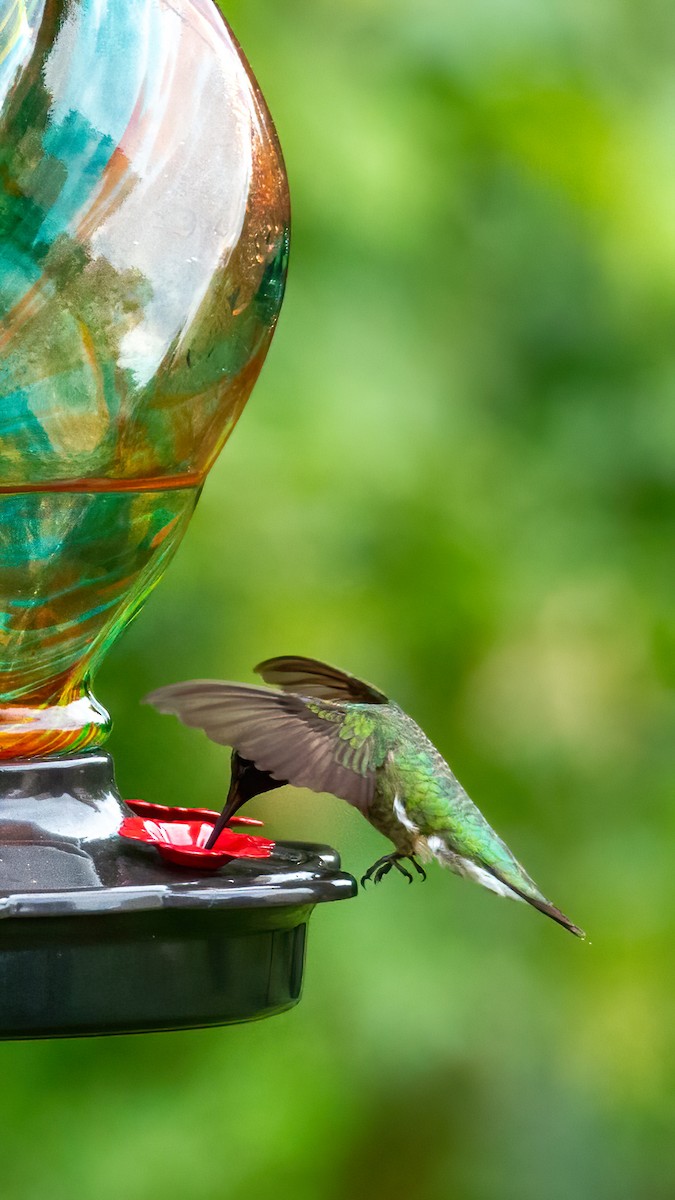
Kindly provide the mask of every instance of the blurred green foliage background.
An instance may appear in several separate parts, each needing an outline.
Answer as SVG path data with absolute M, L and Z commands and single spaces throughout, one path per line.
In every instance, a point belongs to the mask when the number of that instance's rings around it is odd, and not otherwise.
M 137 703 L 149 688 L 194 674 L 248 679 L 257 660 L 286 651 L 318 655 L 372 679 L 407 707 L 447 755 L 466 787 L 547 893 L 591 933 L 582 945 L 539 916 L 435 870 L 424 887 L 393 878 L 349 903 L 321 908 L 312 919 L 304 999 L 292 1013 L 259 1024 L 175 1035 L 0 1046 L 2 1193 L 6 1200 L 249 1200 L 333 1200 L 366 1194 L 371 1200 L 670 1200 L 675 1193 L 673 759 L 675 617 L 672 582 L 675 434 L 675 151 L 673 132 L 675 22 L 661 0 L 341 0 L 229 0 L 226 12 L 262 84 L 285 149 L 294 205 L 294 239 L 287 301 L 267 366 L 242 422 L 207 483 L 194 523 L 163 585 L 108 660 L 96 689 L 116 720 L 112 743 L 123 793 L 177 803 L 218 804 L 226 787 L 227 753 Z M 358 875 L 387 847 L 359 816 L 337 800 L 286 790 L 252 806 L 276 835 L 335 843 L 347 869 Z

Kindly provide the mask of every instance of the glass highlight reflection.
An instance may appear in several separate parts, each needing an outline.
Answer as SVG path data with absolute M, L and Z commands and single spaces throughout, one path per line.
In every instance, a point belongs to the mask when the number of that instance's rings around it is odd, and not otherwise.
M 92 668 L 159 578 L 187 524 L 206 473 L 235 424 L 262 365 L 283 297 L 288 245 L 288 197 L 284 167 L 269 114 L 234 39 L 210 0 L 129 0 L 104 6 L 92 0 L 13 4 L 0 25 L 0 644 L 0 757 L 51 752 L 98 740 L 108 725 L 96 704 L 87 702 L 88 720 L 71 725 L 59 708 L 81 715 Z M 43 711 L 25 722 L 18 711 L 38 705 Z

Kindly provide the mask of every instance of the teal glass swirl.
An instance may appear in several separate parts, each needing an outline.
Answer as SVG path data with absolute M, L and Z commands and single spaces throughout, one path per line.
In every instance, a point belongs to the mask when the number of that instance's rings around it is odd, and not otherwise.
M 89 693 L 89 678 L 98 661 L 156 584 L 187 526 L 205 476 L 236 422 L 262 366 L 281 305 L 287 263 L 289 211 L 285 171 L 271 119 L 239 47 L 211 0 L 8 0 L 0 6 L 0 759 L 66 752 L 102 739 L 109 719 Z

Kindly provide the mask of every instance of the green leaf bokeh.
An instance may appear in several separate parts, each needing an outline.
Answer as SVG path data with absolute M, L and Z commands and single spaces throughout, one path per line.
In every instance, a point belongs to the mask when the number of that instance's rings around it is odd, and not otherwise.
M 227 753 L 137 703 L 149 688 L 190 675 L 250 679 L 252 663 L 275 653 L 311 653 L 366 676 L 399 699 L 445 752 L 469 791 L 547 893 L 590 933 L 582 945 L 536 914 L 436 871 L 424 887 L 392 879 L 349 903 L 318 910 L 312 920 L 304 999 L 294 1012 L 254 1026 L 140 1038 L 0 1046 L 2 1172 L 7 1200 L 239 1200 L 270 1195 L 282 1200 L 399 1200 L 668 1200 L 675 1189 L 673 1054 L 673 750 L 675 621 L 672 582 L 675 438 L 675 150 L 672 111 L 675 23 L 659 0 L 480 0 L 468 6 L 451 0 L 231 0 L 226 12 L 262 84 L 285 148 L 294 205 L 294 239 L 286 304 L 268 363 L 240 426 L 211 475 L 189 533 L 164 583 L 103 667 L 97 692 L 116 718 L 112 745 L 123 793 L 171 803 L 218 804 L 225 791 Z M 334 843 L 357 875 L 386 847 L 358 815 L 332 799 L 284 790 L 251 807 L 275 835 Z

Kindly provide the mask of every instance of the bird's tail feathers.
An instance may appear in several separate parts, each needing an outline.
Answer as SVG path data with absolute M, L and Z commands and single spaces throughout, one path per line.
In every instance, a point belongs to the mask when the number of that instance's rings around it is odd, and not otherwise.
M 504 897 L 526 902 L 565 928 L 579 938 L 585 938 L 585 932 L 573 923 L 564 913 L 544 897 L 522 867 L 513 858 L 511 869 L 500 868 L 497 863 L 488 861 L 487 856 L 482 856 L 478 859 L 457 853 L 457 849 L 451 849 L 441 838 L 429 839 L 429 847 L 439 860 L 449 866 L 457 873 Z
M 559 909 L 544 897 L 533 884 L 531 888 L 520 887 L 516 882 L 508 879 L 493 866 L 485 863 L 484 868 L 493 878 L 503 885 L 518 898 L 524 900 L 536 909 L 562 926 L 577 937 L 583 939 L 587 936 L 584 931 L 576 925 Z

